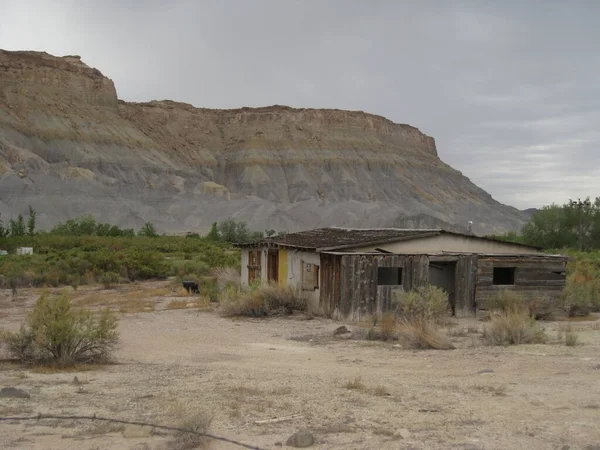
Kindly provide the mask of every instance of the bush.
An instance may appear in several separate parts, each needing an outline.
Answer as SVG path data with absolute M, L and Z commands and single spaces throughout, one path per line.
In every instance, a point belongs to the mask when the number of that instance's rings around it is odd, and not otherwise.
M 417 320 L 439 322 L 443 321 L 450 313 L 450 305 L 448 301 L 448 294 L 442 289 L 435 286 L 427 285 L 408 292 L 402 291 L 394 294 L 394 301 L 396 305 L 397 314 L 403 319 L 409 321 Z
M 431 321 L 420 318 L 414 318 L 410 319 L 402 319 L 398 324 L 398 329 L 399 335 L 405 346 L 417 349 L 436 349 L 443 350 L 454 349 L 455 347 L 447 336 L 439 331 L 436 323 Z
M 574 332 L 567 332 L 565 336 L 565 345 L 568 346 L 573 346 L 577 345 L 578 337 Z
M 510 289 L 501 289 L 493 296 L 486 301 L 486 306 L 489 311 L 499 311 L 503 313 L 528 313 L 528 306 L 526 300 L 520 293 Z
M 224 289 L 221 295 L 222 316 L 246 316 L 257 317 L 270 315 L 289 314 L 296 310 L 306 310 L 305 300 L 300 297 L 299 291 L 290 287 L 282 287 L 275 285 L 262 285 L 254 288 L 248 291 L 237 289 L 231 286 Z
M 55 296 L 44 294 L 37 301 L 33 310 L 30 314 L 26 324 L 22 325 L 20 331 L 13 333 L 5 333 L 4 339 L 7 343 L 9 352 L 15 357 L 24 362 L 32 364 L 54 364 L 62 367 L 73 365 L 77 363 L 89 363 L 106 362 L 118 341 L 118 335 L 117 330 L 118 320 L 115 314 L 107 309 L 103 311 L 96 317 L 90 311 L 82 310 L 74 310 L 67 295 Z
M 212 276 L 217 285 L 221 290 L 229 286 L 237 287 L 237 288 L 241 287 L 241 280 L 240 273 L 237 269 L 230 267 L 220 267 L 212 270 Z
M 100 282 L 104 287 L 105 289 L 109 289 L 111 288 L 113 284 L 117 283 L 119 281 L 119 277 L 117 273 L 113 272 L 104 272 L 100 277 Z
M 516 311 L 515 310 L 492 315 L 489 326 L 484 327 L 483 338 L 488 345 L 514 345 L 534 343 L 544 343 L 548 340 L 544 329 L 536 322 L 534 318 L 522 311 Z
M 567 278 L 567 282 L 562 293 L 562 308 L 570 317 L 579 316 L 587 316 L 594 307 L 595 302 L 597 301 L 598 295 L 595 283 L 589 281 L 581 278 L 576 272 Z

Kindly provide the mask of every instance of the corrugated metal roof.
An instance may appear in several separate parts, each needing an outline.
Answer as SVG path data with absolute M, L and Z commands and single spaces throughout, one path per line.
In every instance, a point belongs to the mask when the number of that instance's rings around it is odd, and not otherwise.
M 263 246 L 286 247 L 308 250 L 324 251 L 387 243 L 435 236 L 443 233 L 480 239 L 491 240 L 495 242 L 503 242 L 496 240 L 469 235 L 450 232 L 440 229 L 411 229 L 383 228 L 365 229 L 351 228 L 329 227 L 288 234 L 283 234 L 251 243 L 239 245 L 242 247 L 254 247 Z M 518 244 L 511 244 L 530 248 L 534 247 Z

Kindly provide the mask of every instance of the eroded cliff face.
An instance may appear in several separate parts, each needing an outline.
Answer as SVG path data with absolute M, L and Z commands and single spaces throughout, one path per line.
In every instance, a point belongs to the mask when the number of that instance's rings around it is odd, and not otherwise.
M 357 111 L 297 109 L 281 106 L 216 111 L 169 101 L 134 103 L 118 102 L 114 83 L 95 69 L 85 66 L 77 56 L 55 57 L 44 53 L 0 51 L 0 212 L 8 215 L 24 211 L 29 203 L 39 212 L 40 222 L 44 227 L 77 215 L 94 214 L 99 220 L 136 227 L 148 220 L 156 223 L 160 230 L 172 232 L 206 230 L 213 221 L 231 217 L 248 221 L 251 227 L 294 231 L 319 226 L 440 226 L 459 229 L 472 220 L 476 233 L 517 229 L 525 219 L 519 211 L 499 203 L 438 158 L 434 140 L 409 125 L 396 124 L 380 116 Z

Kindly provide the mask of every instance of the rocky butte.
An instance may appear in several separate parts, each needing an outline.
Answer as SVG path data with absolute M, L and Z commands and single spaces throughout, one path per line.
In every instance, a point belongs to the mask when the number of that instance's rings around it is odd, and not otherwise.
M 139 227 L 144 221 L 153 221 L 161 232 L 205 231 L 213 221 L 231 218 L 247 221 L 252 229 L 297 230 L 323 226 L 372 227 L 442 227 L 461 230 L 472 220 L 475 233 L 498 232 L 520 228 L 526 218 L 517 209 L 501 204 L 459 172 L 439 159 L 434 140 L 413 127 L 360 111 L 324 109 L 297 109 L 281 106 L 227 110 L 204 109 L 170 101 L 130 103 L 119 100 L 113 82 L 75 56 L 56 57 L 42 52 L 0 50 L 0 212 L 5 216 L 25 212 L 29 204 L 37 211 L 39 224 L 46 227 L 75 216 L 92 214 L 99 220 L 129 227 Z

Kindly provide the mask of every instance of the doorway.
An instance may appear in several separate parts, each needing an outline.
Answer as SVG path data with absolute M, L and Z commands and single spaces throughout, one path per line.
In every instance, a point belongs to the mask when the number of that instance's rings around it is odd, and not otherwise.
M 278 271 L 279 261 L 278 250 L 269 250 L 267 257 L 267 279 L 269 283 L 278 283 Z
M 456 308 L 455 285 L 456 262 L 429 262 L 429 282 L 430 284 L 444 289 L 448 295 L 448 301 L 452 310 L 452 314 L 454 317 Z

